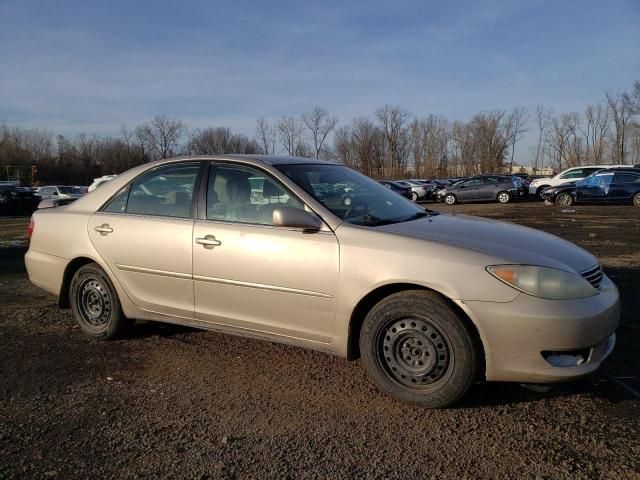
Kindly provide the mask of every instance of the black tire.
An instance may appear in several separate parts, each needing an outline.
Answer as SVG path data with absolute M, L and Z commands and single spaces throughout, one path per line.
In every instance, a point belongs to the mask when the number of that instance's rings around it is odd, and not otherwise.
M 636 193 L 633 197 L 633 204 L 636 206 L 640 207 L 640 192 L 638 193 Z
M 361 357 L 365 369 L 379 390 L 400 401 L 426 408 L 440 408 L 452 405 L 465 394 L 477 376 L 481 357 L 474 337 L 458 314 L 452 310 L 443 297 L 433 291 L 413 290 L 393 294 L 376 304 L 367 315 L 363 324 L 359 341 Z
M 90 337 L 101 340 L 107 340 L 116 338 L 125 332 L 130 323 L 124 314 L 115 289 L 107 274 L 95 262 L 81 266 L 75 273 L 70 284 L 69 299 L 73 315 L 83 332 Z
M 499 203 L 505 204 L 510 202 L 512 198 L 510 193 L 506 191 L 502 191 L 497 194 L 496 199 Z
M 457 203 L 457 199 L 455 195 L 450 193 L 446 195 L 445 195 L 443 200 L 445 204 L 449 205 L 453 205 Z
M 541 199 L 543 198 L 542 196 L 542 192 L 547 188 L 549 188 L 549 185 L 543 185 L 539 187 L 538 187 L 536 191 L 536 196 Z
M 418 194 L 416 192 L 412 192 L 411 195 L 411 200 L 415 202 L 418 200 Z
M 574 201 L 573 197 L 568 193 L 564 192 L 563 192 L 559 194 L 558 194 L 555 200 L 556 204 L 560 206 L 569 206 L 573 205 Z

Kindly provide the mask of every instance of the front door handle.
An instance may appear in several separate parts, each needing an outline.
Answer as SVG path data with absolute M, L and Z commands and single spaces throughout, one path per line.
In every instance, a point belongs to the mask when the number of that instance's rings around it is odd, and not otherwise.
M 94 229 L 95 231 L 100 233 L 103 237 L 113 232 L 113 228 L 112 228 L 107 224 L 105 223 L 100 226 L 96 226 Z
M 211 235 L 206 235 L 205 237 L 197 238 L 196 237 L 195 242 L 204 246 L 204 248 L 208 249 L 212 249 L 216 246 L 221 246 L 222 242 L 216 239 L 215 236 Z

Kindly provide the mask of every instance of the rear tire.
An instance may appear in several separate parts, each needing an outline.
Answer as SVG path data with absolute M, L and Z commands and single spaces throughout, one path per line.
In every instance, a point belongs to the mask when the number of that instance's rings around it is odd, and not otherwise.
M 70 303 L 74 318 L 84 333 L 93 338 L 101 340 L 113 339 L 123 334 L 129 325 L 129 320 L 125 317 L 114 286 L 104 271 L 95 263 L 90 263 L 79 268 L 73 276 L 70 287 Z
M 503 191 L 498 193 L 496 198 L 499 203 L 505 204 L 510 202 L 511 200 L 511 195 L 508 191 Z
M 432 291 L 414 290 L 396 293 L 387 297 L 374 306 L 368 314 L 363 324 L 359 341 L 361 357 L 365 369 L 379 390 L 397 400 L 426 408 L 442 408 L 457 402 L 467 391 L 477 376 L 481 357 L 477 345 L 463 320 L 452 310 L 443 297 Z
M 638 193 L 636 193 L 633 197 L 633 204 L 636 206 L 640 207 L 640 192 Z
M 455 195 L 453 194 L 446 194 L 444 198 L 444 203 L 448 205 L 453 205 L 457 203 L 457 199 Z
M 411 195 L 411 200 L 415 202 L 418 200 L 418 196 L 416 192 L 412 192 Z
M 560 206 L 569 206 L 573 205 L 574 201 L 573 197 L 568 193 L 563 192 L 559 194 L 556 198 L 556 204 Z

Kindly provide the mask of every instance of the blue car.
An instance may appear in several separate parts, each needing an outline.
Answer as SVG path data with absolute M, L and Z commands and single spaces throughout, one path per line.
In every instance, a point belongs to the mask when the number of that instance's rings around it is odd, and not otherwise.
M 542 194 L 543 199 L 553 202 L 561 206 L 569 206 L 575 203 L 631 203 L 640 207 L 640 168 L 613 168 L 600 170 L 581 180 L 545 189 Z

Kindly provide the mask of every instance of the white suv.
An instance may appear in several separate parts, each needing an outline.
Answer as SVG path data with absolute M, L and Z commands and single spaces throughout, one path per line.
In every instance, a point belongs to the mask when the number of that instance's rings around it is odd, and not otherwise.
M 529 194 L 534 195 L 541 196 L 542 191 L 548 187 L 561 185 L 572 181 L 576 181 L 586 177 L 597 171 L 606 168 L 629 167 L 629 165 L 588 165 L 569 168 L 552 177 L 539 178 L 532 181 L 529 186 Z

